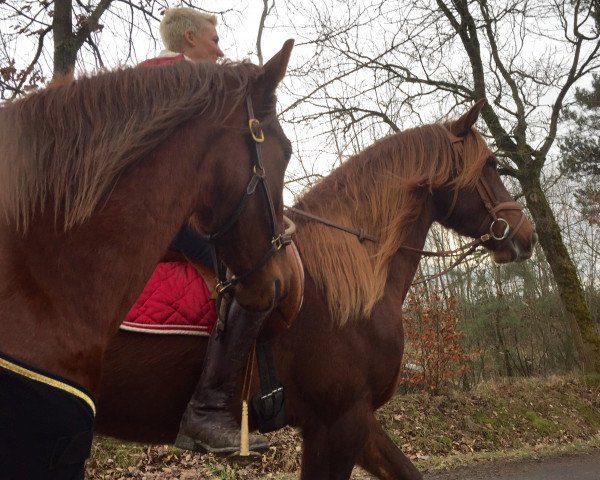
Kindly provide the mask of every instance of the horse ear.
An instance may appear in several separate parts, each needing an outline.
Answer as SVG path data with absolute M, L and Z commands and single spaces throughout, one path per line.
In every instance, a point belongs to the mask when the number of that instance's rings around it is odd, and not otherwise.
M 266 86 L 271 88 L 274 91 L 277 86 L 281 81 L 284 78 L 291 53 L 294 43 L 294 39 L 288 39 L 283 45 L 282 49 L 276 54 L 264 65 L 262 74 Z
M 470 132 L 471 128 L 477 120 L 482 109 L 486 103 L 486 99 L 479 99 L 470 109 L 458 119 L 450 123 L 449 129 L 455 136 L 462 137 L 466 135 Z

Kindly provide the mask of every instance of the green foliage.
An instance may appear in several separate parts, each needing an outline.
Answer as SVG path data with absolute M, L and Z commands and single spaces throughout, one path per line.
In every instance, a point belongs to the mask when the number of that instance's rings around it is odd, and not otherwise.
M 514 293 L 501 298 L 492 297 L 475 303 L 461 302 L 461 319 L 460 328 L 465 334 L 465 348 L 470 349 L 478 348 L 482 354 L 474 360 L 472 369 L 474 377 L 469 384 L 484 378 L 499 376 L 523 376 L 573 370 L 576 364 L 576 356 L 569 328 L 559 296 L 555 292 L 541 297 L 524 297 Z
M 554 423 L 540 416 L 536 412 L 530 411 L 525 412 L 525 416 L 530 423 L 533 428 L 534 428 L 543 435 L 548 435 L 556 432 L 560 429 Z
M 477 351 L 478 355 L 472 357 L 469 361 L 470 367 L 461 380 L 463 386 L 468 387 L 484 379 L 500 376 L 524 376 L 562 372 L 568 372 L 577 367 L 578 363 L 570 326 L 562 302 L 543 256 L 536 255 L 527 262 L 479 268 L 471 272 L 464 272 L 461 277 L 455 277 L 454 282 L 450 288 L 450 295 L 456 295 L 459 321 L 457 327 L 462 334 L 460 342 L 464 351 Z M 596 319 L 600 314 L 600 296 L 592 291 L 585 293 Z
M 600 191 L 597 186 L 600 176 L 600 76 L 594 74 L 591 90 L 577 89 L 575 96 L 578 108 L 566 110 L 563 116 L 571 125 L 568 135 L 558 144 L 562 155 L 561 164 L 561 170 L 569 177 L 583 183 L 575 192 L 577 203 L 581 206 L 584 217 L 591 223 L 597 223 L 600 216 Z
M 423 349 L 450 357 L 457 353 L 442 352 L 432 339 L 431 333 L 422 333 L 425 324 L 435 319 L 443 322 L 446 314 L 455 319 L 454 332 L 448 339 L 460 348 L 461 373 L 457 374 L 457 363 L 450 367 L 450 372 L 445 380 L 446 384 L 468 388 L 485 379 L 500 377 L 517 377 L 570 372 L 580 367 L 570 323 L 548 265 L 543 256 L 538 251 L 530 261 L 499 266 L 482 263 L 474 270 L 458 269 L 453 271 L 452 280 L 435 294 L 419 290 L 416 295 L 420 302 L 413 306 L 410 297 L 406 301 L 407 349 L 404 362 L 417 368 L 404 386 L 418 386 L 418 374 L 426 376 L 427 363 L 414 357 Z M 600 292 L 590 288 L 584 295 L 596 322 L 600 317 Z M 426 316 L 416 310 L 426 308 Z M 439 305 L 433 308 L 434 300 Z M 451 303 L 453 311 L 447 309 Z
M 563 171 L 575 178 L 579 178 L 583 175 L 600 175 L 600 145 L 597 133 L 600 129 L 600 76 L 594 75 L 591 90 L 577 89 L 575 96 L 577 104 L 579 108 L 566 110 L 563 118 L 570 121 L 572 126 L 568 136 L 561 142 L 559 146 L 563 155 L 562 164 Z
M 577 412 L 579 415 L 590 427 L 598 429 L 600 432 L 600 411 L 596 408 L 590 405 L 581 405 L 577 407 Z

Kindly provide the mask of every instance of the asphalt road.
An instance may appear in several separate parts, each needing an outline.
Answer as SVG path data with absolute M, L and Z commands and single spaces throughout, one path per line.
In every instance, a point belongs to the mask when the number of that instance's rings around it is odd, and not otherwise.
M 585 454 L 554 456 L 531 460 L 482 462 L 471 466 L 449 471 L 425 474 L 424 480 L 600 480 L 600 449 Z

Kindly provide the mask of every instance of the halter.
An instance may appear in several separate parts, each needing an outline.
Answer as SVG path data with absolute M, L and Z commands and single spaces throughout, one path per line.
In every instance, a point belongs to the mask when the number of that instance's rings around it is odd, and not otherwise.
M 237 206 L 227 220 L 214 233 L 202 235 L 205 240 L 211 244 L 211 251 L 214 267 L 218 280 L 216 287 L 217 296 L 216 303 L 219 320 L 223 327 L 219 306 L 223 297 L 234 286 L 258 270 L 278 251 L 283 247 L 291 243 L 291 237 L 294 227 L 290 220 L 283 234 L 277 234 L 275 211 L 270 193 L 265 180 L 265 173 L 262 156 L 262 147 L 265 137 L 259 120 L 254 117 L 251 97 L 247 95 L 246 100 L 246 106 L 249 119 L 248 127 L 255 146 L 255 155 L 251 155 L 253 174 L 248 183 L 244 193 Z M 239 219 L 250 197 L 255 193 L 257 187 L 259 185 L 268 208 L 269 219 L 271 231 L 271 240 L 269 248 L 250 269 L 241 274 L 234 275 L 227 279 L 225 266 L 218 258 L 216 250 L 217 241 L 227 233 Z

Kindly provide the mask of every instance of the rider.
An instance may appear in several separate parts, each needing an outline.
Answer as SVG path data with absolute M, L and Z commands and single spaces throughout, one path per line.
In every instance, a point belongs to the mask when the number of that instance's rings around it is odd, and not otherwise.
M 237 424 L 228 410 L 235 392 L 239 376 L 246 364 L 246 360 L 267 313 L 246 311 L 234 299 L 228 311 L 225 331 L 219 332 L 214 328 L 209 341 L 201 377 L 183 415 L 175 445 L 188 450 L 226 453 L 238 451 L 240 447 L 240 432 Z M 219 38 L 216 29 L 217 18 L 190 8 L 171 8 L 166 11 L 160 26 L 160 35 L 167 50 L 163 50 L 158 57 L 144 61 L 140 65 L 150 66 L 185 60 L 196 62 L 215 62 L 224 55 L 218 44 Z M 171 249 L 178 250 L 188 257 L 212 266 L 209 244 L 188 227 L 184 227 L 172 243 Z M 250 449 L 256 451 L 267 450 L 268 442 L 264 436 L 251 434 L 250 439 Z M 199 275 L 197 281 L 203 281 Z
M 215 16 L 204 13 L 191 8 L 180 7 L 167 9 L 161 22 L 159 31 L 164 45 L 166 49 L 161 52 L 158 57 L 144 61 L 140 65 L 156 65 L 184 59 L 195 62 L 215 62 L 224 55 L 218 44 L 219 38 L 216 29 L 217 20 Z

